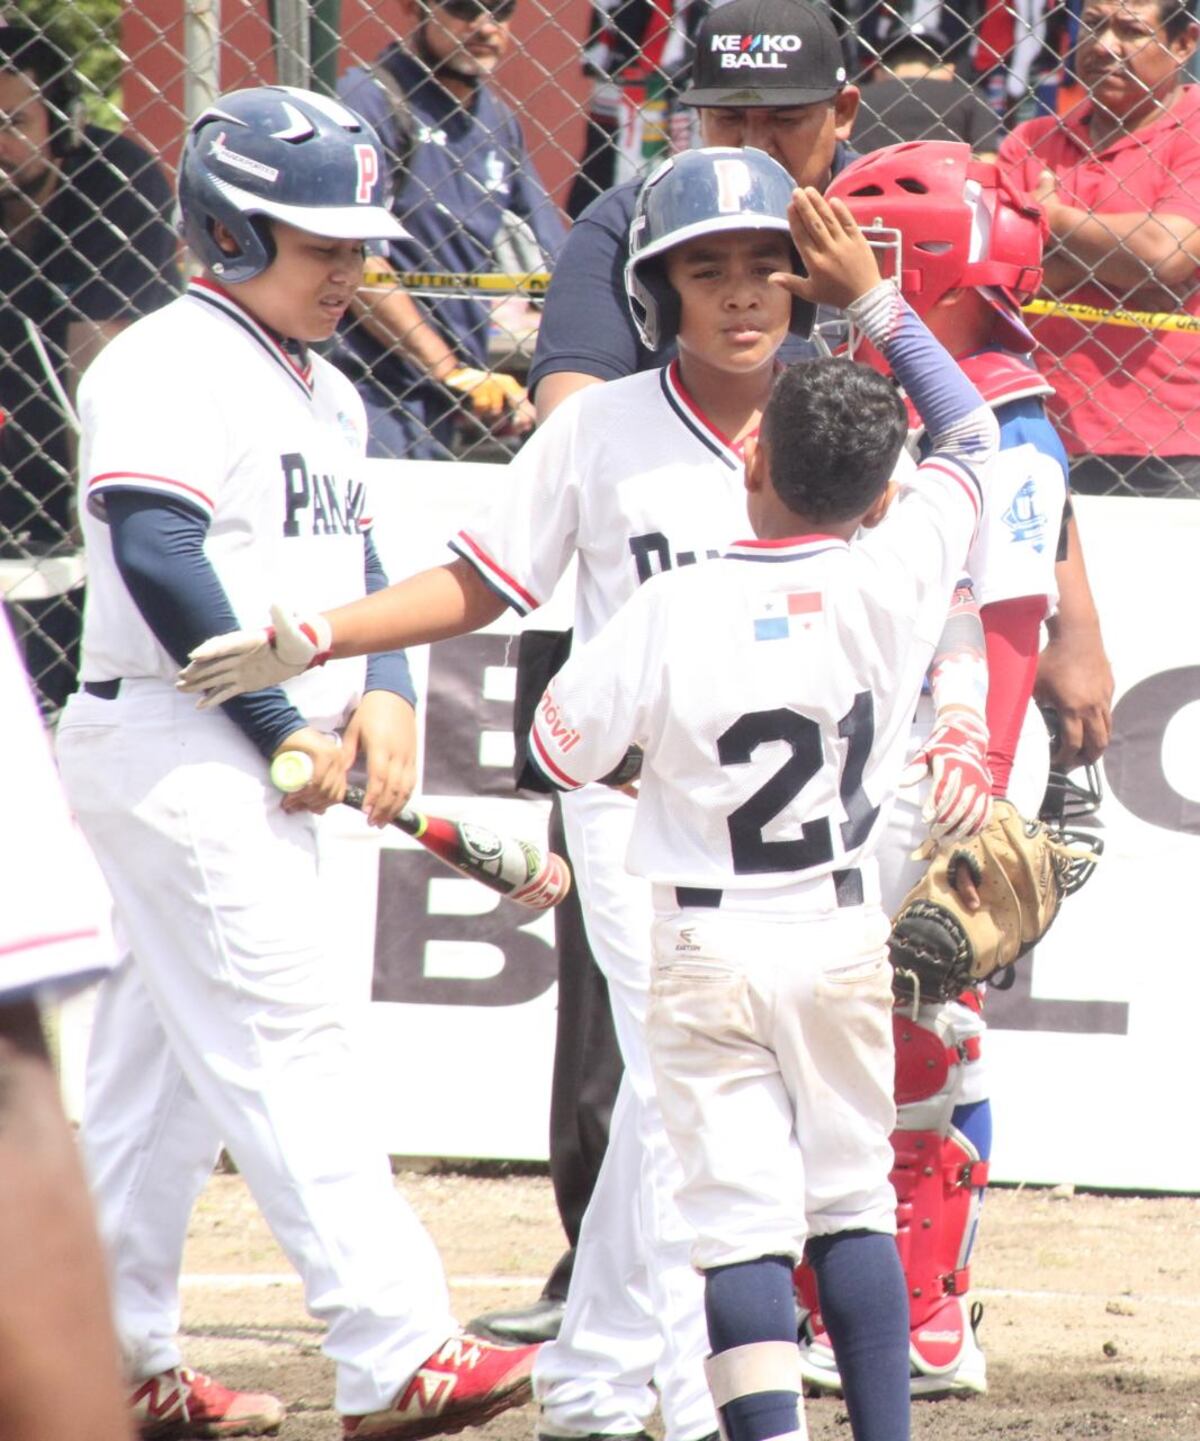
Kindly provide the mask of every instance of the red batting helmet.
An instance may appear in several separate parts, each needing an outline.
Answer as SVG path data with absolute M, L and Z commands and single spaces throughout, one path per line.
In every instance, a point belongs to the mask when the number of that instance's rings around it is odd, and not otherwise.
M 994 163 L 975 158 L 965 142 L 923 141 L 890 146 L 864 156 L 842 170 L 825 192 L 844 201 L 873 246 L 894 252 L 893 268 L 884 272 L 899 280 L 903 295 L 920 315 L 929 310 L 949 289 L 979 287 L 998 312 L 995 339 L 1008 348 L 1025 352 L 1035 344 L 1020 318 L 1020 307 L 1036 295 L 1042 280 L 1042 253 L 1047 230 L 1041 208 L 1016 189 Z

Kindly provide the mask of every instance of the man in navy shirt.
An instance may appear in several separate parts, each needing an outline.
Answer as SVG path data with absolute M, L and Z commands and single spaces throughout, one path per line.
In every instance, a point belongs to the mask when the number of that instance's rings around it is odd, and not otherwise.
M 527 224 L 549 263 L 557 256 L 563 237 L 563 222 L 532 167 L 517 117 L 486 81 L 511 46 L 511 22 L 516 0 L 408 0 L 415 27 L 406 43 L 392 43 L 372 65 L 351 68 L 338 84 L 340 97 L 373 125 L 391 151 L 397 171 L 394 212 L 412 239 L 386 243 L 380 262 L 398 272 L 487 272 L 496 270 L 495 244 L 512 217 Z M 372 455 L 430 457 L 448 455 L 456 416 L 466 410 L 497 431 L 521 434 L 532 426 L 532 413 L 516 381 L 489 372 L 488 339 L 491 304 L 487 299 L 461 298 L 420 301 L 400 289 L 361 294 L 353 309 L 355 318 L 342 335 L 337 360 L 353 377 L 367 407 Z
M 100 347 L 133 320 L 171 299 L 178 288 L 175 235 L 168 221 L 172 201 L 166 179 L 150 153 L 128 138 L 83 123 L 78 83 L 67 60 L 49 40 L 26 26 L 0 26 L 0 409 L 0 557 L 5 563 L 5 588 L 15 581 L 12 608 L 25 659 L 44 711 L 55 712 L 74 687 L 82 585 L 57 594 L 54 571 L 68 571 L 77 546 L 74 527 L 73 433 L 63 397 L 70 398 L 76 378 Z

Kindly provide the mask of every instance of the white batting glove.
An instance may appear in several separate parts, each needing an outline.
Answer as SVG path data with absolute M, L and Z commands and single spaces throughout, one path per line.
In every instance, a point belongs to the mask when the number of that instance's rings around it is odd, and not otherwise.
M 901 786 L 917 785 L 929 774 L 931 789 L 921 812 L 934 839 L 960 840 L 976 834 L 985 827 L 990 817 L 992 780 L 986 759 L 989 738 L 986 722 L 978 713 L 958 707 L 939 712 L 934 730 L 907 766 L 901 779 Z
M 200 693 L 199 710 L 217 706 L 242 693 L 273 687 L 328 659 L 333 636 L 330 624 L 322 614 L 303 616 L 275 604 L 271 608 L 272 625 L 262 629 L 237 631 L 210 639 L 190 652 L 188 665 L 177 675 L 176 688 L 187 693 Z

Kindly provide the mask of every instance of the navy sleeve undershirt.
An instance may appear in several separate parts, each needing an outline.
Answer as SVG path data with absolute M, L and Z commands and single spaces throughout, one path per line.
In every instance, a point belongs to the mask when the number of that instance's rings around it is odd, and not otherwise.
M 108 489 L 104 494 L 115 560 L 126 587 L 155 638 L 182 668 L 191 650 L 210 637 L 239 629 L 239 621 L 203 548 L 208 525 L 203 514 L 189 506 L 133 489 Z M 222 709 L 264 756 L 270 758 L 284 739 L 307 723 L 280 688 L 275 687 L 239 696 L 225 703 Z
M 367 665 L 365 691 L 380 690 L 392 692 L 416 706 L 416 694 L 406 653 L 402 649 L 370 655 Z M 365 537 L 365 581 L 367 594 L 372 594 L 387 587 L 389 581 L 369 531 Z

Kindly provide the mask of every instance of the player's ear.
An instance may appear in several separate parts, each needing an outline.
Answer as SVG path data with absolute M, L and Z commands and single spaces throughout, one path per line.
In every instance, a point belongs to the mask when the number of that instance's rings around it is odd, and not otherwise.
M 874 528 L 883 520 L 897 493 L 898 489 L 895 480 L 889 480 L 884 488 L 861 518 L 860 525 L 866 529 Z
M 240 248 L 232 232 L 219 220 L 212 220 L 212 233 L 214 241 L 224 254 L 231 256 L 236 256 L 240 254 Z

